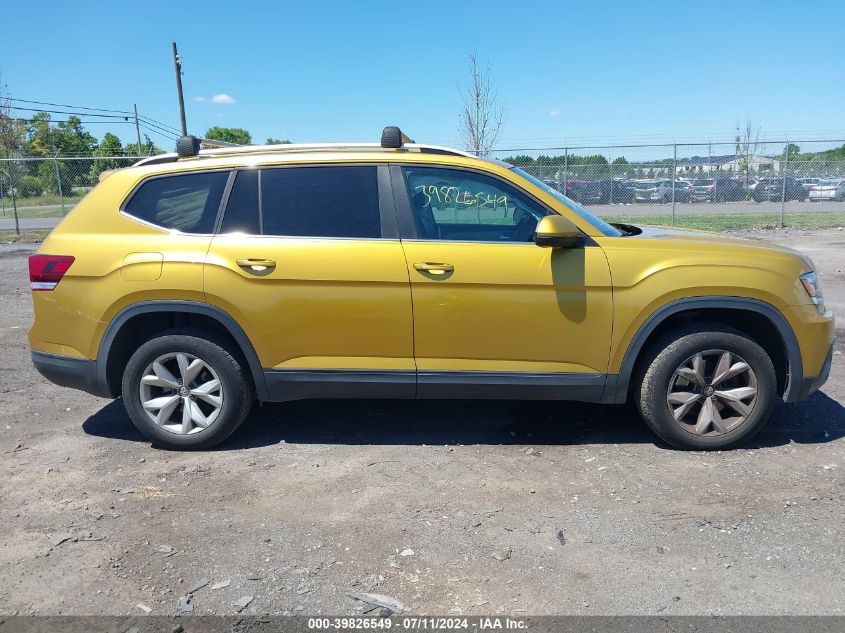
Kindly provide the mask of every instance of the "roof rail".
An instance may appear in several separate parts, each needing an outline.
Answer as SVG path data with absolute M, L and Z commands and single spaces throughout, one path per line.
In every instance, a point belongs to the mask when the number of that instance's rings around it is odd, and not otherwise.
M 386 126 L 383 131 L 380 143 L 331 143 L 252 145 L 239 145 L 205 139 L 187 135 L 178 139 L 175 153 L 164 154 L 143 159 L 134 164 L 137 166 L 176 161 L 180 158 L 198 158 L 245 154 L 288 153 L 297 152 L 334 151 L 382 151 L 391 152 L 404 151 L 470 157 L 475 157 L 475 155 L 446 147 L 415 143 L 396 126 Z M 211 145 L 213 149 L 201 149 L 201 145 Z
M 307 152 L 322 151 L 353 151 L 357 150 L 374 151 L 383 150 L 389 152 L 404 151 L 416 151 L 426 153 L 438 153 L 465 156 L 473 156 L 471 154 L 450 148 L 432 145 L 411 143 L 406 143 L 399 147 L 384 147 L 378 143 L 311 143 L 307 144 L 257 145 L 208 149 L 199 151 L 199 156 L 216 156 L 238 154 Z
M 385 148 L 377 143 L 311 143 L 303 144 L 261 145 L 239 146 L 200 150 L 193 158 L 210 158 L 226 156 L 250 154 L 272 154 L 355 151 L 369 151 L 390 153 L 417 152 L 421 153 L 449 155 L 476 158 L 474 154 L 442 146 L 422 144 L 404 144 L 399 148 Z M 185 157 L 175 153 L 168 153 L 145 158 L 137 162 L 135 166 L 172 162 Z

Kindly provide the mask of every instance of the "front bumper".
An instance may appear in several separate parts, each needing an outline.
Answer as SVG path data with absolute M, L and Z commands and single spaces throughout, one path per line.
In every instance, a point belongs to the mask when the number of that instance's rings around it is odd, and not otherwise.
M 798 396 L 798 400 L 804 400 L 818 390 L 828 379 L 832 363 L 833 347 L 831 346 L 828 352 L 821 370 L 817 376 L 813 377 L 804 377 L 802 381 L 801 389 Z
M 68 387 L 84 391 L 100 397 L 108 398 L 112 397 L 108 392 L 108 387 L 102 385 L 98 379 L 96 361 L 54 355 L 42 352 L 32 351 L 31 355 L 33 364 L 40 374 L 50 381 L 60 386 Z

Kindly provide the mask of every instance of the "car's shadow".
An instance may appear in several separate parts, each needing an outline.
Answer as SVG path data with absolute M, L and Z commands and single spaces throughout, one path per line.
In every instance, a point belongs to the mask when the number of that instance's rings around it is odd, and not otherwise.
M 569 402 L 519 401 L 309 400 L 256 406 L 238 431 L 215 450 L 240 450 L 282 443 L 307 444 L 463 445 L 476 444 L 560 445 L 577 444 L 649 443 L 665 446 L 643 424 L 631 406 L 612 406 Z M 743 447 L 756 448 L 785 445 L 793 442 L 802 444 L 825 443 L 845 436 L 845 407 L 823 393 L 817 393 L 804 402 L 790 406 L 779 404 L 766 428 Z M 83 429 L 88 434 L 116 440 L 147 442 L 130 422 L 119 400 L 107 405 L 83 422 Z

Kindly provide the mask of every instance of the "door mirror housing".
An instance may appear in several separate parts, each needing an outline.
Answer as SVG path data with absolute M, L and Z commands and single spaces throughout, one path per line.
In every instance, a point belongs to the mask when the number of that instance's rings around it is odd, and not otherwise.
M 574 224 L 564 217 L 559 215 L 549 215 L 544 217 L 539 222 L 535 234 L 535 242 L 538 246 L 556 248 L 572 248 L 581 244 L 581 238 L 582 234 Z

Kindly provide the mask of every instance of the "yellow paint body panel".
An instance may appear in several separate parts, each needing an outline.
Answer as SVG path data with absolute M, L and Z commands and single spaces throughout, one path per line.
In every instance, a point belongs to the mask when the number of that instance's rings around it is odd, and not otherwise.
M 636 237 L 608 237 L 568 206 L 500 164 L 459 156 L 362 150 L 337 152 L 246 154 L 187 160 L 122 169 L 106 178 L 61 222 L 39 249 L 39 253 L 75 256 L 75 261 L 54 292 L 33 292 L 36 319 L 28 337 L 33 351 L 96 360 L 102 336 L 111 320 L 127 305 L 150 300 L 181 300 L 210 303 L 231 315 L 248 336 L 264 368 L 603 373 L 616 373 L 637 330 L 661 307 L 678 299 L 707 296 L 743 297 L 764 301 L 782 312 L 798 339 L 806 377 L 819 374 L 833 338 L 833 319 L 819 314 L 797 279 L 812 266 L 795 252 L 755 241 L 690 231 L 648 230 Z M 427 164 L 476 169 L 508 180 L 570 220 L 595 243 L 579 249 L 548 249 L 529 244 L 253 237 L 238 235 L 189 235 L 157 228 L 120 214 L 119 205 L 139 182 L 150 176 L 194 170 L 289 164 L 366 163 Z M 271 259 L 276 266 L 259 276 L 236 264 L 243 258 Z M 455 269 L 442 275 L 416 270 L 415 263 L 448 263 Z
M 235 318 L 253 343 L 262 365 L 267 368 L 332 369 L 414 369 L 411 301 L 405 261 L 400 240 L 362 240 L 255 237 L 239 235 L 218 235 L 213 240 L 206 266 L 205 285 L 208 302 L 221 308 Z M 237 265 L 237 259 L 271 259 L 277 266 L 266 274 L 258 276 Z
M 406 241 L 404 247 L 409 264 L 414 310 L 414 332 L 417 365 L 420 370 L 445 371 L 574 372 L 601 373 L 606 372 L 613 317 L 612 290 L 606 257 L 600 248 L 559 249 L 540 248 L 533 244 Z M 448 263 L 455 267 L 452 273 L 434 274 L 414 269 L 414 263 Z

